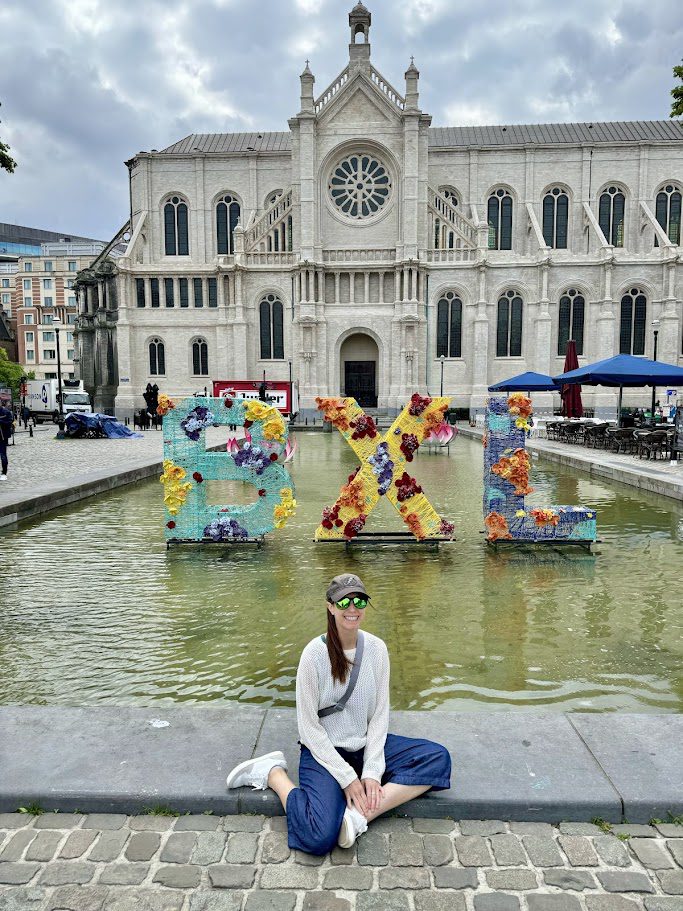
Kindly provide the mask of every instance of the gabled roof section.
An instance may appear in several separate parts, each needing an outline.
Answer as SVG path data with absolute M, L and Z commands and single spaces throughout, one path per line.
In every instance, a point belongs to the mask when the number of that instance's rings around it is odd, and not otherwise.
M 660 120 L 656 121 L 642 121 L 506 125 L 430 128 L 429 133 L 429 147 L 434 148 L 515 146 L 533 144 L 564 144 L 568 145 L 606 143 L 637 142 L 667 142 L 683 140 L 683 123 L 676 120 Z
M 291 135 L 287 132 L 231 133 L 191 134 L 162 150 L 160 154 L 191 154 L 195 152 L 220 154 L 225 153 L 267 152 L 291 152 Z

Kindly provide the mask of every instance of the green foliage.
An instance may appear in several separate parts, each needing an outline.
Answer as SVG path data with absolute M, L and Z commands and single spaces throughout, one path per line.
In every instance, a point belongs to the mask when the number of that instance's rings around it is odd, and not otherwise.
M 142 815 L 170 817 L 179 817 L 181 814 L 165 805 L 159 805 L 161 804 L 148 807 L 143 807 L 142 811 Z
M 591 819 L 592 823 L 602 830 L 605 834 L 610 834 L 612 830 L 612 824 L 606 821 L 600 817 L 595 817 Z
M 25 807 L 19 807 L 17 810 L 18 813 L 37 816 L 42 815 L 45 811 L 39 804 L 34 802 L 29 804 Z
M 18 395 L 19 387 L 19 381 L 24 374 L 24 370 L 20 365 L 10 361 L 6 351 L 0 347 L 0 386 L 7 386 L 11 388 L 15 396 Z
M 13 173 L 18 163 L 9 155 L 9 146 L 1 141 L 0 142 L 0 169 L 5 170 L 9 173 Z
M 674 87 L 670 93 L 673 99 L 671 109 L 670 117 L 683 117 L 683 61 L 682 65 L 674 66 L 673 71 L 674 76 L 681 81 L 682 84 Z

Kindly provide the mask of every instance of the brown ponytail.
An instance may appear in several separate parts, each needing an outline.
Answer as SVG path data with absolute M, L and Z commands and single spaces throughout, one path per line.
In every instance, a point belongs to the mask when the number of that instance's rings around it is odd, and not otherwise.
M 327 628 L 326 643 L 334 682 L 344 683 L 353 663 L 345 655 L 338 633 L 335 619 L 328 609 L 327 614 Z

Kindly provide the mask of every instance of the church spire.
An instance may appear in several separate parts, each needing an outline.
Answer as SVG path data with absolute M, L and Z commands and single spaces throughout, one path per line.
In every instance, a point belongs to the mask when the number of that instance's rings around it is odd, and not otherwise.
M 371 22 L 371 14 L 359 0 L 349 14 L 350 35 L 349 54 L 351 64 L 361 67 L 368 64 L 370 57 L 370 41 L 369 34 Z
M 301 108 L 301 112 L 314 112 L 314 99 L 313 88 L 315 80 L 314 76 L 309 66 L 309 61 L 306 61 L 305 67 L 300 76 L 301 94 L 300 92 Z

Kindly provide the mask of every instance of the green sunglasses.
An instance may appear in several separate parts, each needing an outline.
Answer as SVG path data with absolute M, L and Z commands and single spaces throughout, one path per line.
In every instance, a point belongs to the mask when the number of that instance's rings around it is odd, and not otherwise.
M 352 598 L 346 597 L 335 603 L 338 609 L 344 610 L 352 604 L 358 609 L 365 609 L 368 603 L 368 599 L 359 597 L 354 597 Z

